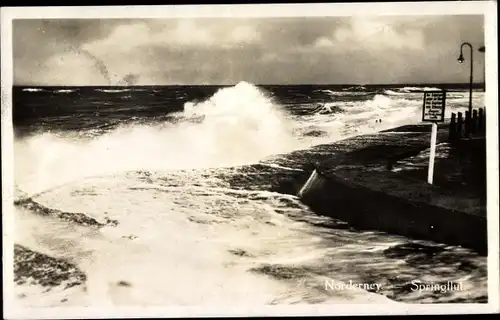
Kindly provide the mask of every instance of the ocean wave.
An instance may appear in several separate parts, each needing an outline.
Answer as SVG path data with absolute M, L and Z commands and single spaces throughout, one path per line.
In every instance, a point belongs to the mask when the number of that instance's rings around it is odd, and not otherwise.
M 389 90 L 384 90 L 383 93 L 387 95 L 398 96 L 406 95 L 409 92 L 404 92 L 391 90 L 387 89 Z
M 329 114 L 340 113 L 344 112 L 344 109 L 337 104 L 335 103 L 325 103 L 323 104 L 319 104 L 317 108 L 312 111 L 311 114 L 321 115 L 325 114 Z
M 471 259 L 475 274 L 457 267 L 457 258 L 450 259 L 449 251 L 437 252 L 423 269 L 413 258 L 422 251 L 410 249 L 390 250 L 394 246 L 401 247 L 408 239 L 374 232 L 354 232 L 347 224 L 316 215 L 296 197 L 287 193 L 286 183 L 299 181 L 298 175 L 308 177 L 307 168 L 317 160 L 321 151 L 310 146 L 364 133 L 372 133 L 401 124 L 412 123 L 421 117 L 421 101 L 379 94 L 364 100 L 327 102 L 321 105 L 327 114 L 314 113 L 317 103 L 299 107 L 309 112 L 302 116 L 295 116 L 273 101 L 266 92 L 249 83 L 243 82 L 235 86 L 221 89 L 206 100 L 188 102 L 172 121 L 112 124 L 111 130 L 90 139 L 67 133 L 45 133 L 15 140 L 16 165 L 14 169 L 19 199 L 16 204 L 16 240 L 37 251 L 72 262 L 81 272 L 74 273 L 75 287 L 62 292 L 23 287 L 25 304 L 80 305 L 91 302 L 121 305 L 183 305 L 270 304 L 370 302 L 377 303 L 392 302 L 382 295 L 410 302 L 426 300 L 404 290 L 408 280 L 416 275 L 435 278 L 435 265 L 439 266 L 442 280 L 470 279 L 472 288 L 462 294 L 470 300 L 485 292 L 484 263 Z M 351 291 L 324 291 L 325 280 L 337 283 L 344 281 L 383 283 L 384 290 L 375 294 L 363 290 Z M 45 257 L 34 263 L 22 264 L 24 278 L 41 277 L 39 268 Z M 50 268 L 59 265 L 58 277 L 69 267 L 51 259 Z M 451 300 L 449 296 L 435 296 L 431 299 Z
M 415 120 L 415 108 L 421 107 L 421 101 L 409 100 L 402 97 L 391 97 L 379 94 L 368 100 L 348 101 L 318 104 L 310 104 L 310 111 L 301 111 L 305 116 L 293 116 L 270 98 L 266 92 L 249 83 L 243 82 L 234 86 L 220 89 L 211 97 L 203 101 L 194 101 L 185 103 L 183 112 L 169 114 L 165 122 L 152 121 L 108 122 L 105 130 L 99 130 L 99 135 L 92 134 L 91 139 L 84 135 L 60 132 L 54 133 L 48 132 L 16 140 L 15 151 L 19 156 L 19 178 L 36 189 L 46 187 L 47 182 L 57 184 L 83 177 L 140 168 L 148 169 L 185 169 L 234 166 L 254 163 L 267 157 L 330 142 L 353 135 L 383 130 L 388 126 Z M 39 145 L 50 146 L 40 151 Z M 378 123 L 377 119 L 383 119 L 383 124 Z
M 409 124 L 419 122 L 421 117 L 421 100 L 408 99 L 404 97 L 387 96 L 382 94 L 377 94 L 372 99 L 360 101 L 353 100 L 343 102 L 325 103 L 331 108 L 317 107 L 311 104 L 309 113 L 305 116 L 301 116 L 301 120 L 296 125 L 295 130 L 304 142 L 312 145 L 323 144 L 363 134 L 369 134 L 392 128 L 396 126 Z M 330 108 L 335 112 L 328 112 Z M 313 111 L 322 111 L 322 113 L 318 112 Z
M 97 89 L 94 91 L 109 93 L 117 93 L 128 92 L 132 89 Z
M 366 96 L 366 97 L 370 96 L 374 93 L 373 92 L 361 91 L 333 91 L 328 89 L 320 90 L 320 92 L 326 93 L 333 97 L 341 97 L 345 98 L 350 97 L 362 97 Z
M 456 99 L 461 99 L 467 97 L 468 99 L 468 94 L 461 92 L 447 92 L 446 95 L 447 98 Z
M 311 261 L 321 257 L 324 250 L 320 248 L 312 252 L 317 240 L 303 238 L 308 226 L 306 222 L 295 222 L 279 211 L 308 210 L 295 197 L 266 191 L 251 191 L 230 188 L 224 181 L 202 170 L 197 172 L 148 173 L 148 181 L 139 182 L 146 176 L 142 173 L 128 174 L 128 180 L 108 178 L 69 185 L 38 197 L 36 202 L 42 202 L 44 207 L 57 206 L 67 212 L 92 211 L 94 216 L 102 218 L 107 215 L 119 221 L 118 227 L 101 231 L 83 227 L 73 227 L 65 221 L 50 220 L 54 228 L 38 228 L 46 222 L 42 216 L 20 212 L 19 238 L 31 249 L 65 259 L 85 272 L 87 290 L 93 299 L 110 298 L 116 303 L 138 304 L 152 305 L 168 301 L 177 305 L 232 301 L 241 302 L 254 298 L 264 304 L 289 294 L 300 301 L 305 289 L 287 281 L 281 282 L 254 274 L 253 268 L 272 263 L 286 264 Z M 344 299 L 341 295 L 324 293 L 315 298 L 325 303 Z M 119 291 L 133 291 L 133 296 L 117 294 L 117 283 L 129 283 Z M 186 281 L 197 285 L 180 291 Z M 370 293 L 360 292 L 358 298 L 363 301 Z M 161 277 L 144 277 L 144 272 L 161 275 Z M 238 286 L 228 284 L 238 278 Z M 246 241 L 253 234 L 255 242 Z M 182 235 L 175 231 L 179 228 L 183 230 Z M 208 291 L 211 299 L 206 301 Z M 112 290 L 107 290 L 108 283 Z
M 43 89 L 39 88 L 25 88 L 21 91 L 28 92 L 40 92 L 44 91 Z
M 114 123 L 90 137 L 61 132 L 53 133 L 48 132 L 15 140 L 15 151 L 19 158 L 17 179 L 33 192 L 85 177 L 137 169 L 166 170 L 176 170 L 244 165 L 253 163 L 274 155 L 286 153 L 358 134 L 382 130 L 391 125 L 402 124 L 415 119 L 415 102 L 378 95 L 369 100 L 338 103 L 325 103 L 320 106 L 314 105 L 306 116 L 294 117 L 272 101 L 264 91 L 249 83 L 243 82 L 235 86 L 221 89 L 206 101 L 185 102 L 183 111 L 169 116 L 169 122 Z M 51 146 L 40 150 L 39 145 Z M 376 122 L 380 118 L 384 123 Z
M 415 274 L 433 276 L 411 264 L 413 256 L 421 254 L 421 250 L 396 250 L 406 243 L 405 238 L 378 233 L 351 230 L 329 218 L 316 216 L 294 196 L 267 191 L 251 190 L 231 186 L 227 179 L 238 173 L 251 181 L 260 171 L 244 173 L 243 168 L 220 168 L 207 170 L 165 171 L 138 171 L 75 183 L 37 197 L 36 201 L 48 208 L 55 207 L 64 212 L 84 212 L 101 220 L 108 215 L 119 222 L 116 227 L 96 230 L 51 220 L 52 228 L 43 228 L 47 221 L 38 216 L 21 213 L 18 236 L 25 241 L 32 240 L 30 248 L 70 262 L 85 274 L 85 284 L 79 288 L 78 294 L 66 290 L 58 296 L 47 290 L 40 296 L 48 303 L 59 305 L 62 297 L 74 304 L 90 303 L 84 299 L 88 294 L 90 302 L 120 305 L 188 305 L 223 304 L 229 301 L 234 304 L 275 304 L 306 303 L 327 304 L 343 302 L 386 303 L 393 302 L 383 295 L 406 301 L 421 301 L 410 293 L 397 291 Z M 447 269 L 442 278 L 450 279 L 471 278 L 470 270 L 460 270 L 455 259 L 449 260 L 450 252 L 444 248 L 432 256 L 437 261 L 441 256 L 440 269 Z M 343 281 L 379 283 L 385 288 L 376 294 L 362 290 L 323 290 L 326 281 L 339 284 Z M 41 275 L 30 265 L 23 272 L 25 277 L 37 278 Z M 474 297 L 483 292 L 484 286 L 480 283 L 466 293 Z M 474 274 L 470 283 L 485 278 Z M 394 259 L 402 259 L 408 262 L 404 264 L 394 263 Z M 450 299 L 446 296 L 437 299 Z
M 432 87 L 404 87 L 400 89 L 397 90 L 400 92 L 408 92 L 406 93 L 417 92 L 430 91 L 437 90 L 441 90 L 440 88 Z
M 185 169 L 232 166 L 254 163 L 271 155 L 292 151 L 301 147 L 301 141 L 294 137 L 292 121 L 285 111 L 275 104 L 256 86 L 244 82 L 235 86 L 221 89 L 205 101 L 185 104 L 184 110 L 174 123 L 161 123 L 125 124 L 113 127 L 102 135 L 90 139 L 82 139 L 70 134 L 44 133 L 16 141 L 16 152 L 22 160 L 17 166 L 20 174 L 18 178 L 37 189 L 49 183 L 59 184 L 82 177 L 138 169 Z M 40 151 L 39 145 L 51 146 Z M 33 161 L 35 154 L 37 160 Z
M 368 89 L 365 86 L 361 85 L 359 86 L 352 86 L 347 88 L 341 89 L 344 91 L 365 91 Z
M 415 101 L 404 97 L 393 97 L 382 94 L 376 94 L 372 99 L 360 102 L 354 102 L 350 108 L 350 110 L 369 111 L 376 111 L 390 109 L 401 108 L 410 105 L 415 105 Z

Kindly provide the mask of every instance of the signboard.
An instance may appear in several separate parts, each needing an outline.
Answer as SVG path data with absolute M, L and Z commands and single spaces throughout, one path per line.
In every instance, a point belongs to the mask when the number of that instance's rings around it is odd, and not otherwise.
M 431 140 L 430 147 L 430 152 L 428 172 L 428 183 L 433 185 L 433 176 L 435 155 L 436 147 L 437 135 L 438 127 L 437 122 L 443 122 L 444 118 L 446 98 L 446 91 L 442 90 L 437 90 L 433 91 L 424 91 L 424 99 L 422 117 L 422 121 L 427 121 L 432 122 Z
M 442 90 L 437 91 L 425 91 L 424 94 L 423 112 L 422 117 L 422 121 L 440 122 L 444 122 L 445 105 L 446 101 L 446 91 Z

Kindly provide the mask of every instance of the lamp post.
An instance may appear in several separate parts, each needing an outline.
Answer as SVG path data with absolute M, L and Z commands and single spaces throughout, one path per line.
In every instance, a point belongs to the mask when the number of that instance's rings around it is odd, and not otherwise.
M 469 94 L 469 105 L 468 107 L 469 111 L 469 115 L 472 115 L 472 97 L 473 77 L 473 48 L 471 44 L 467 42 L 463 42 L 460 48 L 460 55 L 458 59 L 457 59 L 459 63 L 463 63 L 465 60 L 463 54 L 463 47 L 467 45 L 470 49 L 471 60 L 470 63 L 470 73 Z

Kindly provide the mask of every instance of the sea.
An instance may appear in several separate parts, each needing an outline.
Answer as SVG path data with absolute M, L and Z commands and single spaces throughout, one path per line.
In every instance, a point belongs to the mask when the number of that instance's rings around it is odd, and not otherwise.
M 310 166 L 316 161 L 314 152 L 304 153 L 320 146 L 363 134 L 369 134 L 402 125 L 421 123 L 424 91 L 447 89 L 446 116 L 467 110 L 469 96 L 468 87 L 457 85 L 423 86 L 415 85 L 257 85 L 242 81 L 234 85 L 218 86 L 46 87 L 13 87 L 14 165 L 16 199 L 28 199 L 28 205 L 15 207 L 16 224 L 15 241 L 25 248 L 58 259 L 49 261 L 29 255 L 29 263 L 16 260 L 16 296 L 19 303 L 28 306 L 78 306 L 99 304 L 125 306 L 274 305 L 287 304 L 415 303 L 487 302 L 487 259 L 467 249 L 411 239 L 375 231 L 358 231 L 341 221 L 315 214 L 293 194 L 281 191 L 281 180 L 300 175 L 307 178 Z M 484 107 L 484 90 L 475 88 L 473 94 L 474 107 Z M 418 284 L 435 284 L 431 290 Z M 81 217 L 87 217 L 88 223 L 81 223 Z M 40 279 L 43 272 L 51 279 Z

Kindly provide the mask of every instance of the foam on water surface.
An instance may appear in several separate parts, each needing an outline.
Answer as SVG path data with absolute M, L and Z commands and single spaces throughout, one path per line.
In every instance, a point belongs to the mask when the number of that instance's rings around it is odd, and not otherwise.
M 90 134 L 76 135 L 69 132 L 47 132 L 15 140 L 16 174 L 16 184 L 29 193 L 40 191 L 49 187 L 77 180 L 85 177 L 138 169 L 151 170 L 224 167 L 255 163 L 273 155 L 294 151 L 364 133 L 370 133 L 418 121 L 420 102 L 398 98 L 394 100 L 380 94 L 366 101 L 346 102 L 340 108 L 346 112 L 321 115 L 313 114 L 299 117 L 291 115 L 259 89 L 251 84 L 243 82 L 235 86 L 221 89 L 204 102 L 188 102 L 176 123 L 163 123 L 125 124 L 99 135 Z M 315 130 L 323 133 L 318 135 L 307 134 Z M 380 118 L 384 119 L 381 124 L 374 121 Z M 200 117 L 199 121 L 189 121 Z
M 88 277 L 87 288 L 94 303 L 106 301 L 112 304 L 165 305 L 188 305 L 233 303 L 242 304 L 268 304 L 279 298 L 284 303 L 293 300 L 307 302 L 308 289 L 299 287 L 295 278 L 282 282 L 251 270 L 267 263 L 276 263 L 293 267 L 298 264 L 317 259 L 324 251 L 314 249 L 317 239 L 308 235 L 306 223 L 294 221 L 274 211 L 273 196 L 262 194 L 262 201 L 248 201 L 246 197 L 235 197 L 221 188 L 209 189 L 204 193 L 188 188 L 189 181 L 165 191 L 165 186 L 154 183 L 142 190 L 143 183 L 134 176 L 124 179 L 94 179 L 86 184 L 70 185 L 36 198 L 41 204 L 69 212 L 84 212 L 98 220 L 109 218 L 117 219 L 119 224 L 116 228 L 108 227 L 98 231 L 54 220 L 50 229 L 58 231 L 50 234 L 42 233 L 40 221 L 21 219 L 18 225 L 18 233 L 22 243 L 29 243 L 32 249 L 71 261 L 84 270 Z M 353 300 L 366 301 L 377 301 L 386 299 L 366 292 L 323 292 L 314 298 L 317 303 L 343 302 Z M 130 286 L 117 286 L 121 282 Z M 212 181 L 215 187 L 221 182 Z M 54 297 L 60 298 L 60 294 L 54 293 Z
M 236 190 L 226 181 L 239 166 L 254 164 L 274 156 L 364 133 L 371 133 L 403 124 L 414 123 L 420 116 L 421 101 L 408 96 L 392 97 L 377 95 L 367 100 L 339 102 L 334 94 L 328 103 L 343 110 L 338 113 L 294 115 L 286 110 L 264 92 L 251 84 L 243 82 L 235 86 L 221 89 L 207 100 L 185 103 L 183 112 L 173 115 L 174 122 L 146 122 L 119 125 L 96 135 L 84 130 L 77 132 L 47 132 L 17 139 L 15 143 L 15 183 L 24 196 L 37 195 L 32 199 L 44 206 L 70 213 L 82 213 L 100 222 L 116 220 L 119 224 L 98 229 L 40 216 L 20 206 L 16 208 L 18 242 L 36 251 L 67 260 L 82 269 L 88 277 L 86 285 L 64 290 L 54 288 L 47 292 L 25 284 L 17 287 L 25 297 L 19 300 L 27 304 L 73 305 L 105 302 L 116 305 L 135 304 L 187 305 L 236 303 L 241 304 L 378 302 L 391 301 L 383 296 L 361 290 L 325 291 L 320 284 L 324 277 L 333 281 L 369 281 L 390 284 L 392 277 L 400 273 L 408 277 L 424 272 L 410 265 L 404 267 L 384 255 L 384 250 L 404 243 L 406 239 L 375 233 L 364 233 L 315 226 L 318 221 L 328 219 L 314 215 L 293 196 L 266 191 L 251 191 L 252 186 Z M 446 263 L 443 278 L 456 279 L 465 276 Z M 298 169 L 279 165 L 268 161 L 267 165 L 280 170 L 293 171 Z M 312 288 L 299 285 L 304 278 L 316 284 Z M 482 284 L 482 275 L 474 275 L 472 282 Z M 468 291 L 480 296 L 481 288 Z M 390 296 L 395 289 L 387 289 L 383 294 Z M 374 121 L 383 118 L 382 124 Z

